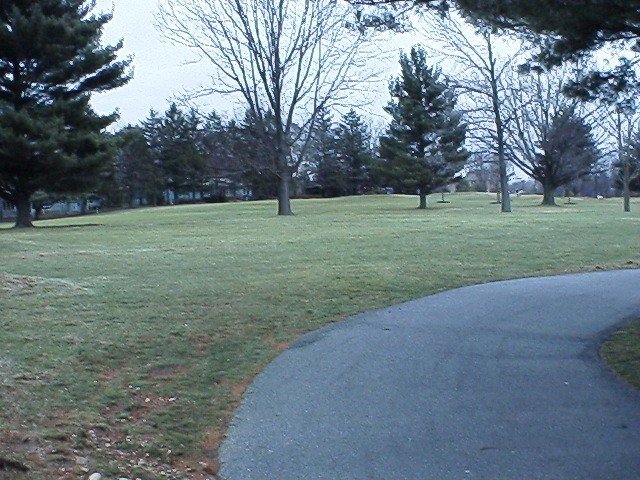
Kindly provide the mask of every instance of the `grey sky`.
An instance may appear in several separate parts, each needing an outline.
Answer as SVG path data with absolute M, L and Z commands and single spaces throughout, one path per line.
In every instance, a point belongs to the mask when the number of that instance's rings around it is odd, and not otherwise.
M 111 92 L 95 95 L 93 101 L 94 108 L 100 113 L 108 113 L 118 109 L 121 117 L 117 125 L 121 126 L 131 123 L 136 123 L 147 116 L 150 108 L 164 112 L 172 98 L 187 90 L 193 90 L 208 83 L 212 73 L 210 64 L 206 62 L 192 63 L 194 56 L 187 48 L 169 43 L 154 26 L 154 15 L 157 11 L 157 0 L 97 0 L 97 8 L 101 11 L 113 11 L 114 18 L 106 27 L 103 39 L 106 43 L 113 44 L 120 39 L 125 40 L 121 56 L 133 55 L 134 79 L 124 87 Z M 375 117 L 382 114 L 382 106 L 387 102 L 388 96 L 387 89 L 388 79 L 397 69 L 397 51 L 416 42 L 416 37 L 393 35 L 382 40 L 393 53 L 389 58 L 383 61 L 388 64 L 388 70 L 371 89 L 371 93 L 362 109 L 369 116 Z M 222 114 L 233 115 L 234 104 L 227 99 L 211 97 L 202 102 L 204 109 L 214 109 Z
M 156 9 L 156 0 L 97 0 L 98 10 L 109 11 L 113 8 L 114 18 L 106 27 L 103 39 L 106 43 L 115 44 L 121 37 L 124 41 L 123 56 L 134 55 L 134 79 L 124 87 L 108 93 L 95 95 L 93 101 L 94 108 L 102 114 L 118 109 L 121 115 L 120 124 L 135 123 L 146 116 L 150 108 L 164 111 L 170 98 L 176 93 L 186 88 L 194 88 L 206 81 L 207 77 L 202 66 L 183 64 L 192 57 L 187 50 L 164 41 L 159 32 L 155 29 L 153 15 Z

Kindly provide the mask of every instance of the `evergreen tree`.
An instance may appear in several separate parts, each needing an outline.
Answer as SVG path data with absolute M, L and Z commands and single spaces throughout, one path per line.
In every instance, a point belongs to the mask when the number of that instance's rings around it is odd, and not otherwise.
M 220 202 L 226 198 L 227 189 L 240 183 L 242 171 L 242 166 L 235 155 L 236 149 L 236 142 L 240 141 L 237 124 L 233 122 L 226 124 L 215 111 L 205 117 L 202 127 L 202 147 L 206 162 L 206 175 L 208 179 L 208 189 Z
M 116 134 L 118 149 L 115 165 L 115 180 L 121 195 L 120 203 L 132 207 L 136 206 L 136 201 L 141 205 L 148 201 L 156 205 L 162 194 L 163 183 L 159 181 L 152 155 L 143 130 L 139 127 L 128 126 Z
M 420 209 L 427 208 L 426 198 L 434 189 L 446 185 L 463 165 L 468 156 L 463 146 L 466 133 L 466 126 L 462 121 L 462 115 L 454 109 L 456 104 L 453 93 L 447 86 L 439 69 L 428 66 L 425 51 L 415 46 L 409 55 L 401 55 L 401 76 L 391 82 L 390 92 L 393 99 L 385 109 L 393 118 L 385 136 L 380 139 L 380 151 L 381 159 L 377 167 L 389 181 L 393 187 L 402 191 L 418 192 L 420 198 Z
M 166 195 L 165 202 L 169 204 L 171 191 L 174 198 L 183 193 L 190 193 L 194 194 L 202 190 L 206 180 L 207 163 L 204 151 L 203 134 L 197 112 L 192 110 L 187 115 L 179 109 L 174 102 L 161 118 L 153 110 L 143 124 L 143 129 L 153 155 L 157 174 L 163 186 Z
M 111 90 L 126 83 L 129 78 L 125 72 L 129 62 L 115 60 L 121 45 L 103 47 L 100 43 L 102 29 L 112 16 L 91 14 L 94 2 L 82 0 L 2 0 L 0 4 L 0 197 L 16 206 L 18 211 L 16 227 L 31 227 L 30 198 L 37 191 L 68 193 L 87 191 L 99 177 L 99 173 L 109 159 L 109 139 L 101 132 L 116 119 L 115 115 L 99 116 L 89 105 L 91 92 Z
M 327 109 L 324 109 L 318 114 L 314 130 L 312 147 L 311 161 L 315 168 L 315 178 L 322 191 L 323 197 L 336 197 L 345 195 L 347 190 L 347 176 L 345 171 L 336 154 L 336 150 L 337 144 L 332 119 Z
M 169 202 L 165 191 L 167 187 L 168 181 L 163 165 L 163 144 L 162 140 L 163 120 L 155 110 L 151 109 L 147 118 L 141 122 L 140 128 L 144 136 L 150 157 L 148 175 L 147 179 L 153 186 L 154 193 L 151 199 L 154 207 L 161 203 L 166 204 Z
M 335 148 L 338 161 L 342 166 L 346 176 L 347 186 L 347 194 L 352 195 L 358 195 L 362 194 L 370 187 L 369 170 L 373 156 L 371 146 L 371 134 L 368 127 L 360 116 L 353 109 L 344 116 L 335 133 Z
M 598 151 L 589 124 L 575 112 L 568 110 L 557 115 L 552 119 L 548 130 L 540 141 L 535 155 L 527 162 L 516 163 L 522 167 L 526 167 L 525 171 L 542 184 L 544 192 L 543 205 L 555 205 L 555 191 L 559 188 L 594 172 L 599 158 Z
M 576 99 L 568 98 L 561 93 L 568 77 L 566 70 L 555 70 L 544 74 L 522 76 L 505 101 L 506 107 L 510 118 L 508 152 L 510 161 L 528 175 L 540 183 L 544 190 L 544 204 L 555 205 L 555 190 L 592 173 L 598 160 L 598 154 L 591 128 L 585 119 L 586 114 Z
M 277 198 L 280 179 L 274 168 L 279 154 L 278 147 L 272 140 L 274 134 L 277 127 L 272 113 L 267 113 L 260 122 L 251 112 L 247 111 L 243 120 L 236 125 L 235 133 L 231 128 L 230 135 L 236 136 L 233 144 L 234 156 L 240 164 L 242 169 L 242 180 L 252 191 L 255 199 Z
M 202 149 L 202 138 L 200 130 L 200 121 L 194 109 L 187 114 L 181 111 L 174 102 L 165 114 L 160 125 L 159 138 L 157 139 L 160 143 L 160 164 L 167 182 L 166 188 L 174 192 L 176 196 L 181 193 L 194 193 L 201 189 L 205 179 L 206 161 Z

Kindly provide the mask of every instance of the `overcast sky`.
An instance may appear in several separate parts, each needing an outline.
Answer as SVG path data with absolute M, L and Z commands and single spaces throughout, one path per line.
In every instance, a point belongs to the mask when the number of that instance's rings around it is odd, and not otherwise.
M 173 98 L 187 90 L 192 90 L 208 83 L 211 73 L 211 66 L 205 62 L 193 63 L 194 55 L 185 47 L 174 45 L 164 39 L 154 25 L 154 15 L 157 11 L 158 0 L 97 0 L 97 8 L 101 11 L 113 11 L 114 18 L 106 27 L 103 39 L 107 44 L 114 44 L 120 39 L 124 40 L 122 56 L 133 55 L 134 79 L 127 85 L 117 90 L 102 94 L 94 95 L 93 106 L 100 113 L 108 113 L 117 109 L 120 113 L 120 120 L 117 125 L 122 126 L 144 119 L 151 108 L 163 112 Z M 387 47 L 394 51 L 392 57 L 384 61 L 389 64 L 388 71 L 372 89 L 369 101 L 370 105 L 362 107 L 362 111 L 375 120 L 375 115 L 382 115 L 382 107 L 388 100 L 387 84 L 389 79 L 397 70 L 397 51 L 411 45 L 415 39 L 410 36 L 400 36 L 394 35 L 391 43 L 386 39 Z M 209 98 L 202 108 L 215 110 L 228 116 L 233 115 L 233 105 L 227 100 L 219 98 Z
M 121 117 L 120 124 L 135 123 L 146 116 L 150 108 L 162 111 L 166 110 L 167 104 L 173 95 L 185 89 L 195 88 L 207 80 L 204 65 L 184 65 L 192 57 L 187 49 L 172 45 L 164 40 L 154 26 L 154 16 L 157 6 L 157 0 L 98 0 L 97 8 L 102 11 L 113 11 L 114 18 L 106 27 L 103 39 L 107 44 L 114 44 L 120 39 L 125 40 L 121 56 L 133 55 L 134 78 L 129 84 L 121 88 L 104 94 L 94 95 L 93 106 L 100 113 L 107 113 L 119 109 Z

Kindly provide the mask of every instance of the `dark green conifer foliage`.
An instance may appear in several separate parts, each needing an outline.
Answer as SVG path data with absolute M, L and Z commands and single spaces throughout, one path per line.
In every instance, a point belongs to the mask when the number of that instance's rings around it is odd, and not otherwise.
M 640 1 L 636 0 L 458 0 L 454 2 L 469 16 L 482 19 L 502 28 L 507 28 L 523 32 L 531 32 L 549 35 L 551 53 L 563 57 L 585 51 L 613 41 L 624 40 L 640 41 Z M 417 3 L 427 3 L 422 0 Z
M 566 60 L 575 59 L 601 47 L 609 45 L 623 46 L 637 52 L 640 45 L 640 0 L 454 0 L 468 17 L 482 20 L 500 28 L 504 28 L 531 36 L 542 36 L 542 41 L 534 39 L 542 48 L 538 59 L 548 65 L 557 65 Z M 621 92 L 637 89 L 639 85 L 634 61 L 621 54 L 619 63 L 615 67 L 583 73 L 568 91 L 583 98 L 597 97 L 614 102 Z
M 157 174 L 157 169 L 143 130 L 139 127 L 128 126 L 116 134 L 118 152 L 115 158 L 115 180 L 120 192 L 119 205 L 136 206 L 136 202 L 143 206 L 148 199 L 155 205 L 162 196 L 163 184 L 159 182 L 159 178 Z
M 421 6 L 443 14 L 451 8 L 456 8 L 470 21 L 516 32 L 532 40 L 534 44 L 541 47 L 536 59 L 546 66 L 558 65 L 565 61 L 578 59 L 604 46 L 615 46 L 620 53 L 618 65 L 606 66 L 601 64 L 598 69 L 580 73 L 577 80 L 567 85 L 567 92 L 584 99 L 602 99 L 611 103 L 619 102 L 621 94 L 630 92 L 634 94 L 640 86 L 640 80 L 636 70 L 637 56 L 628 53 L 640 51 L 640 0 L 349 0 L 355 5 L 372 5 L 385 6 L 388 10 L 369 15 L 359 14 L 359 24 L 363 28 L 368 27 L 402 29 L 403 24 L 395 14 L 397 10 L 404 10 L 409 5 Z
M 201 122 L 194 109 L 185 114 L 174 102 L 161 118 L 152 110 L 149 116 L 143 123 L 143 129 L 151 150 L 157 170 L 157 175 L 167 195 L 170 190 L 176 198 L 178 194 L 195 194 L 201 191 L 206 180 L 206 157 L 204 151 L 204 134 L 201 128 Z
M 274 168 L 278 157 L 277 145 L 272 141 L 277 127 L 274 116 L 271 112 L 267 112 L 262 120 L 257 118 L 249 109 L 242 121 L 230 128 L 229 135 L 235 138 L 232 149 L 234 155 L 242 170 L 242 181 L 251 189 L 253 199 L 260 199 L 277 198 L 278 192 L 279 178 Z
M 115 56 L 122 45 L 104 46 L 99 43 L 103 26 L 111 19 L 110 15 L 92 15 L 94 2 L 81 0 L 1 0 L 0 5 L 0 197 L 16 205 L 18 212 L 16 227 L 31 227 L 29 198 L 38 190 L 54 193 L 86 192 L 99 177 L 98 173 L 109 158 L 110 139 L 101 132 L 116 119 L 115 115 L 101 116 L 92 111 L 89 103 L 91 92 L 107 91 L 125 84 L 129 78 L 127 73 L 128 61 L 118 61 Z
M 364 193 L 370 186 L 369 170 L 372 162 L 372 154 L 370 142 L 371 136 L 368 126 L 363 120 L 354 110 L 350 110 L 342 119 L 335 132 L 336 144 L 336 154 L 345 171 L 347 183 L 347 195 L 359 195 Z
M 327 109 L 323 109 L 318 113 L 313 135 L 311 161 L 314 166 L 316 175 L 315 179 L 321 190 L 324 197 L 338 197 L 346 194 L 347 190 L 347 174 L 336 154 L 337 141 L 331 116 Z
M 468 156 L 464 146 L 466 127 L 459 112 L 455 110 L 456 103 L 453 93 L 447 86 L 439 69 L 428 66 L 425 51 L 414 46 L 410 54 L 401 56 L 401 76 L 391 83 L 390 92 L 393 99 L 385 109 L 393 118 L 385 136 L 380 139 L 380 161 L 377 167 L 392 187 L 408 193 L 418 193 L 420 197 L 420 208 L 426 208 L 426 196 L 435 189 L 443 186 L 452 180 L 456 172 L 462 167 Z

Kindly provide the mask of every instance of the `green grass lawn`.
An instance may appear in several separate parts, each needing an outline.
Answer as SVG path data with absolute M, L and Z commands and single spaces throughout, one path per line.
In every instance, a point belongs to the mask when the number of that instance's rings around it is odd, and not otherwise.
M 295 201 L 296 217 L 276 218 L 274 202 L 157 208 L 38 223 L 39 228 L 31 231 L 0 230 L 0 456 L 24 462 L 32 471 L 14 478 L 73 478 L 97 470 L 110 477 L 159 478 L 209 478 L 216 469 L 215 454 L 219 439 L 248 382 L 298 335 L 355 313 L 470 284 L 532 275 L 638 266 L 640 262 L 640 206 L 631 214 L 623 214 L 620 200 L 576 200 L 576 206 L 539 207 L 540 197 L 517 197 L 512 215 L 500 214 L 493 195 L 462 194 L 449 197 L 451 204 L 437 204 L 432 196 L 430 210 L 418 211 L 415 197 L 391 196 Z
M 626 326 L 614 334 L 603 346 L 601 350 L 601 355 L 605 360 L 619 375 L 636 388 L 640 388 L 640 321 L 636 321 Z

